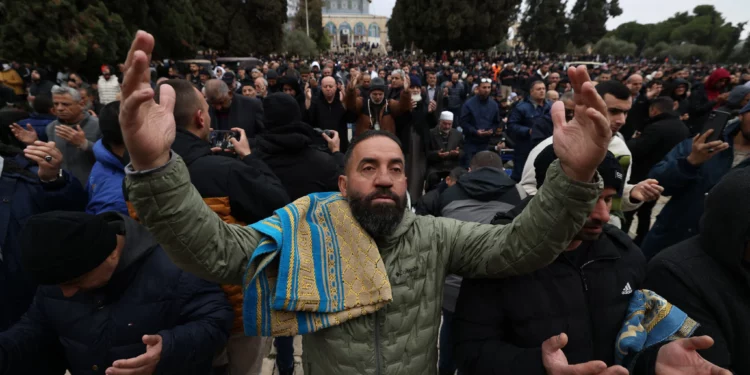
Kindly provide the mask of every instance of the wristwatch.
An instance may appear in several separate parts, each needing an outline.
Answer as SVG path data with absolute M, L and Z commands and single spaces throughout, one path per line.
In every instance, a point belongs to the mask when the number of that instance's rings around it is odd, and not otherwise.
M 40 178 L 40 181 L 43 183 L 53 183 L 63 178 L 63 171 L 61 167 L 59 170 L 58 168 L 58 176 L 51 180 L 44 180 Z

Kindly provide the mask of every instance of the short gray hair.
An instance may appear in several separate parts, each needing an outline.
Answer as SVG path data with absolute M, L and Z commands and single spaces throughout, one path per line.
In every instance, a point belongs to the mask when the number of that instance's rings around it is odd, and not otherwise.
M 268 82 L 265 78 L 261 77 L 259 77 L 255 80 L 257 81 L 259 79 L 261 80 L 266 88 L 268 87 Z
M 227 84 L 223 81 L 219 79 L 212 79 L 207 81 L 204 88 L 205 92 L 205 95 L 209 102 L 214 101 L 229 95 L 229 88 Z
M 391 75 L 397 74 L 398 75 L 403 79 L 405 76 L 405 74 L 404 70 L 400 69 L 396 69 L 391 72 Z
M 51 92 L 52 95 L 70 95 L 74 101 L 81 101 L 82 99 L 79 91 L 76 89 L 69 87 L 65 87 L 57 85 L 56 85 L 52 87 Z

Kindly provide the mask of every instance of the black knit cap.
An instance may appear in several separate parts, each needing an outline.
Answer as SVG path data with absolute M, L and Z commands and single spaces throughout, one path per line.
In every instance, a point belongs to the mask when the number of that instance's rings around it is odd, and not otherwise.
M 622 196 L 624 185 L 624 175 L 621 167 L 616 157 L 609 150 L 604 159 L 597 168 L 605 187 L 610 187 L 615 189 L 620 197 Z M 554 150 L 553 145 L 549 145 L 541 152 L 534 161 L 534 165 L 537 183 L 537 187 L 541 187 L 544 182 L 548 168 L 557 158 Z
M 55 211 L 32 216 L 20 233 L 21 259 L 24 268 L 39 285 L 56 285 L 73 280 L 93 270 L 102 264 L 105 260 L 116 248 L 118 229 L 112 225 L 101 215 L 96 216 L 80 212 Z

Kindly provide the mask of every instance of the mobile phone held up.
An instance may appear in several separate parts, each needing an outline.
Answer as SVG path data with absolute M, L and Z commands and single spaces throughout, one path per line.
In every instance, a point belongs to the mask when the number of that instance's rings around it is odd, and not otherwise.
M 727 124 L 731 118 L 731 114 L 727 112 L 717 110 L 713 110 L 710 114 L 705 124 L 701 134 L 705 134 L 708 130 L 713 129 L 714 132 L 706 139 L 706 143 L 715 141 L 721 139 L 725 128 Z
M 324 134 L 326 134 L 329 138 L 333 138 L 334 134 L 332 131 L 328 130 L 323 130 L 319 128 L 314 128 L 314 130 L 317 134 L 321 136 Z
M 212 148 L 217 147 L 223 149 L 221 150 L 233 149 L 234 145 L 230 141 L 231 138 L 236 138 L 234 139 L 240 140 L 241 136 L 239 132 L 235 131 L 223 130 L 214 130 L 210 132 L 209 141 Z

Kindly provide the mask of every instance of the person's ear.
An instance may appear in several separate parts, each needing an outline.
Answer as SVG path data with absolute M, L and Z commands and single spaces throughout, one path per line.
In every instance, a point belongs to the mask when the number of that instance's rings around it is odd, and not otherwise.
M 347 198 L 348 177 L 344 175 L 340 175 L 338 178 L 338 184 L 339 190 L 341 194 L 343 197 Z
M 193 119 L 194 124 L 195 123 L 197 128 L 200 129 L 204 128 L 206 126 L 205 121 L 203 114 L 204 114 L 203 110 L 200 109 L 195 112 Z

